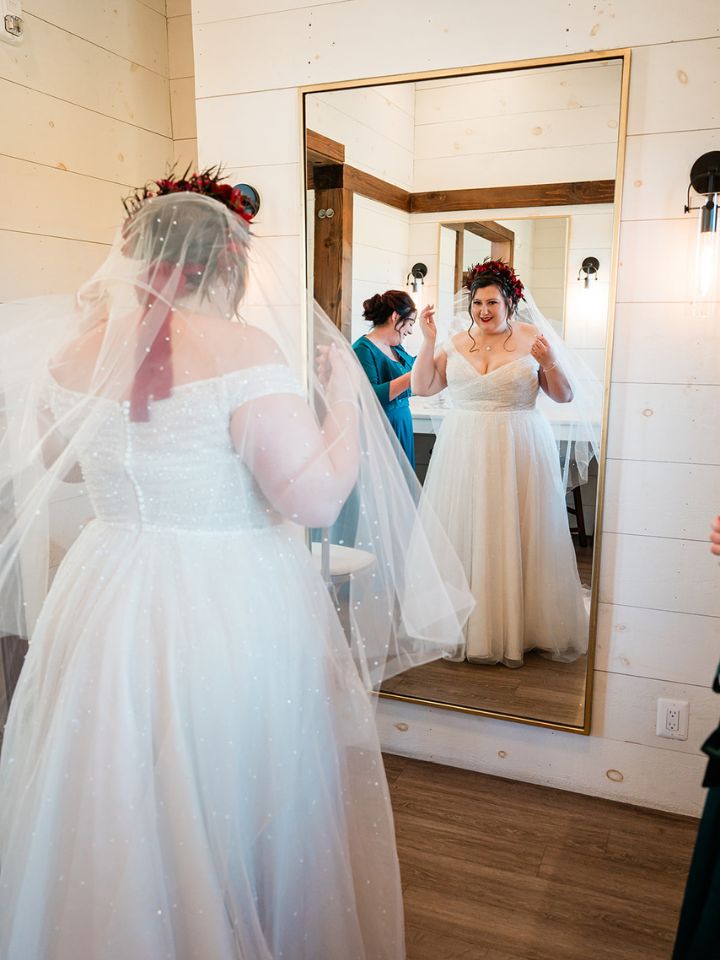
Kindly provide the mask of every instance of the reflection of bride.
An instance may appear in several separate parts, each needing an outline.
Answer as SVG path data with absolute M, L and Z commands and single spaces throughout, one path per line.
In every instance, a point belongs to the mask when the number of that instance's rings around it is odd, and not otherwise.
M 426 477 L 423 502 L 436 512 L 464 566 L 477 605 L 466 626 L 466 644 L 459 659 L 518 667 L 526 651 L 535 650 L 554 659 L 570 662 L 587 651 L 588 618 L 569 529 L 559 452 L 549 421 L 535 408 L 540 388 L 556 403 L 573 401 L 573 385 L 561 362 L 561 347 L 549 329 L 517 320 L 517 308 L 524 289 L 511 267 L 500 261 L 486 261 L 469 271 L 469 329 L 451 336 L 434 356 L 436 330 L 433 318 L 422 323 L 423 342 L 411 377 L 414 394 L 429 396 L 448 386 L 452 407 L 445 416 Z
M 389 673 L 438 657 L 460 641 L 462 583 L 443 585 L 417 522 L 417 513 L 373 394 L 349 348 L 329 325 L 313 393 L 321 405 L 319 423 L 293 371 L 303 354 L 292 343 L 299 319 L 283 286 L 283 274 L 252 252 L 237 193 L 211 176 L 164 182 L 130 203 L 131 214 L 103 266 L 77 296 L 6 305 L 0 314 L 1 490 L 14 492 L 13 516 L 0 529 L 0 632 L 30 636 L 30 648 L 10 710 L 0 769 L 0 956 L 5 960 L 160 960 L 401 959 L 404 954 L 401 895 L 389 800 L 367 687 L 380 684 L 387 661 Z M 351 624 L 346 638 L 326 588 L 295 525 L 330 525 L 351 487 L 360 502 L 371 572 L 350 596 Z M 93 517 L 67 551 L 46 597 L 49 507 L 80 466 Z M 393 496 L 393 516 L 380 518 L 373 499 L 379 487 Z

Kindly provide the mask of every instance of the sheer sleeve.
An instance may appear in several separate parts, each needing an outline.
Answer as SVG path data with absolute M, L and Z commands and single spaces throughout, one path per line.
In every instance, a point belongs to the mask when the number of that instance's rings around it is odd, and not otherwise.
M 231 412 L 249 402 L 274 395 L 292 395 L 304 398 L 305 393 L 299 381 L 291 369 L 284 364 L 274 363 L 255 366 L 236 371 L 225 378 L 225 389 Z

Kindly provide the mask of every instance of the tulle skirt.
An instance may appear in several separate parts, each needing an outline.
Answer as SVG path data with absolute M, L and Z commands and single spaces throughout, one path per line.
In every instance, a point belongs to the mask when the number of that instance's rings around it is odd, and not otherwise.
M 280 527 L 239 536 L 135 530 L 93 521 L 62 562 L 42 613 L 11 708 L 0 768 L 0 957 L 5 960 L 400 960 L 404 957 L 402 904 L 391 811 L 370 701 L 360 682 L 331 602 L 305 548 Z
M 588 615 L 569 529 L 565 497 L 560 475 L 557 446 L 549 424 L 537 410 L 479 412 L 456 409 L 447 413 L 434 448 L 422 499 L 436 513 L 464 567 L 476 605 L 465 627 L 465 647 L 456 659 L 521 666 L 525 652 L 535 650 L 554 659 L 571 661 L 588 651 Z

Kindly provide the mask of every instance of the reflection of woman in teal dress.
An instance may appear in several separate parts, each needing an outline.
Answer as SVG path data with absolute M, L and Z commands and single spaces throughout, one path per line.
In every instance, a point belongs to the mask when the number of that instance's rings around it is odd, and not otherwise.
M 370 332 L 354 341 L 353 348 L 364 369 L 410 463 L 415 467 L 415 457 L 412 419 L 409 405 L 410 389 L 410 374 L 415 359 L 402 348 L 402 341 L 412 330 L 416 315 L 416 308 L 410 296 L 403 291 L 391 290 L 381 294 L 376 294 L 363 303 L 363 317 L 373 325 Z

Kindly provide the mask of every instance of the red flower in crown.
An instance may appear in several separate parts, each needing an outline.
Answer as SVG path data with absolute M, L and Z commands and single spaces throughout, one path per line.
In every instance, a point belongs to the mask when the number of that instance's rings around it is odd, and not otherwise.
M 248 208 L 243 193 L 229 184 L 220 182 L 223 178 L 221 166 L 219 165 L 197 173 L 190 174 L 190 167 L 186 169 L 182 176 L 176 179 L 171 172 L 167 177 L 150 182 L 123 201 L 128 217 L 134 216 L 146 200 L 166 195 L 187 192 L 207 196 L 221 203 L 248 223 L 252 221 L 252 213 Z
M 497 284 L 510 298 L 514 307 L 524 296 L 524 286 L 511 266 L 501 260 L 487 259 L 481 263 L 473 265 L 468 269 L 466 277 L 466 287 L 471 290 L 473 285 L 479 278 L 495 280 Z

